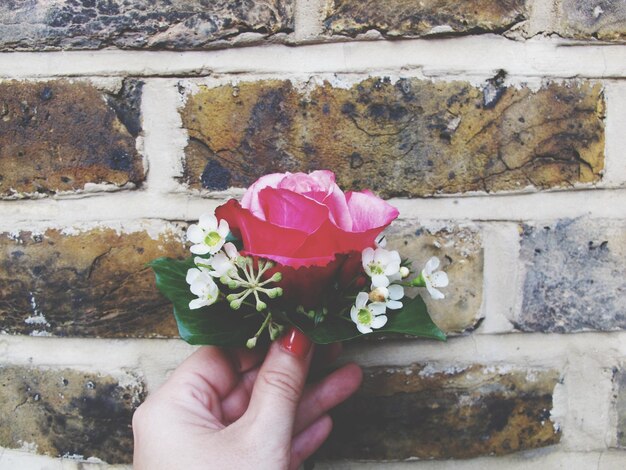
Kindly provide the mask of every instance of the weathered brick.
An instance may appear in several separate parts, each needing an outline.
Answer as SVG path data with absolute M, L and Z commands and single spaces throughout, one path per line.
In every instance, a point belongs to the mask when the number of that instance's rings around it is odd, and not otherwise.
M 336 0 L 328 2 L 324 24 L 329 33 L 351 36 L 374 29 L 388 36 L 420 36 L 431 33 L 496 33 L 505 31 L 526 18 L 525 0 L 466 0 L 461 2 L 453 0 L 393 0 L 389 1 L 371 0 Z
M 518 329 L 525 331 L 558 332 L 572 332 L 590 330 L 611 330 L 626 329 L 626 222 L 578 219 L 573 220 L 566 219 L 543 224 L 521 226 L 521 246 L 520 255 L 525 271 L 522 308 L 514 323 Z
M 410 78 L 397 80 L 370 78 L 346 88 L 326 82 L 302 92 L 290 81 L 272 80 L 225 85 L 212 88 L 202 87 L 189 98 L 182 112 L 183 124 L 191 136 L 186 151 L 184 180 L 190 187 L 223 190 L 230 186 L 246 187 L 261 175 L 276 171 L 305 171 L 322 168 L 335 170 L 341 187 L 357 189 L 368 187 L 385 196 L 415 196 L 472 191 L 518 190 L 526 187 L 551 188 L 598 181 L 604 165 L 604 100 L 601 86 L 583 82 L 550 83 L 537 90 L 526 87 L 505 86 L 499 75 L 481 87 L 464 82 L 435 82 Z
M 618 418 L 617 429 L 617 443 L 619 447 L 626 448 L 626 370 L 620 370 L 616 376 L 616 387 L 618 392 L 616 405 Z
M 475 227 L 462 227 L 451 225 L 432 228 L 417 225 L 406 222 L 395 222 L 387 232 L 388 247 L 398 250 L 403 257 L 413 261 L 413 269 L 417 272 L 422 269 L 427 260 L 432 256 L 438 256 L 442 262 L 441 268 L 447 272 L 451 281 L 449 286 L 441 289 L 446 297 L 442 300 L 432 300 L 426 289 L 413 289 L 422 296 L 426 303 L 430 314 L 439 327 L 448 333 L 454 333 L 475 328 L 481 319 L 481 311 L 483 276 L 483 253 L 481 236 Z M 406 291 L 412 296 L 412 292 Z
M 105 94 L 86 82 L 73 82 L 59 80 L 45 82 L 29 82 L 7 81 L 0 83 L 0 198 L 28 197 L 33 194 L 41 195 L 65 191 L 82 190 L 87 183 L 107 183 L 119 186 L 131 184 L 140 185 L 144 178 L 142 159 L 136 149 L 136 138 L 141 131 L 140 108 L 142 82 L 127 79 L 118 95 Z
M 562 8 L 561 22 L 559 34 L 563 36 L 584 39 L 597 38 L 603 40 L 626 40 L 626 3 L 622 0 L 563 0 L 561 8 Z
M 156 291 L 153 274 L 145 263 L 160 256 L 183 257 L 187 255 L 179 233 L 167 229 L 154 238 L 146 231 L 120 233 L 110 228 L 94 228 L 85 231 L 65 232 L 54 228 L 41 233 L 24 232 L 0 234 L 0 331 L 12 334 L 67 336 L 128 337 L 177 336 L 170 303 Z
M 122 48 L 186 49 L 207 47 L 216 41 L 229 38 L 245 32 L 257 32 L 266 36 L 280 32 L 291 32 L 293 28 L 293 0 L 242 1 L 215 0 L 208 2 L 204 0 L 135 0 L 131 2 L 124 0 L 84 0 L 80 2 L 73 0 L 32 0 L 0 3 L 0 50 L 95 49 L 111 46 Z
M 126 373 L 117 378 L 112 376 L 66 369 L 45 369 L 23 366 L 0 365 L 0 446 L 10 448 L 24 448 L 52 456 L 80 456 L 86 459 L 92 457 L 111 463 L 128 463 L 132 461 L 133 438 L 131 424 L 132 414 L 145 396 L 143 383 L 136 377 Z
M 468 458 L 484 455 L 500 455 L 555 444 L 560 440 L 560 433 L 551 421 L 552 394 L 560 373 L 555 370 L 530 369 L 526 370 L 503 367 L 487 367 L 479 365 L 438 369 L 432 365 L 415 364 L 407 367 L 378 367 L 364 370 L 364 382 L 357 394 L 338 409 L 334 415 L 334 428 L 325 448 L 324 457 L 332 459 L 340 458 L 370 460 L 386 460 Z

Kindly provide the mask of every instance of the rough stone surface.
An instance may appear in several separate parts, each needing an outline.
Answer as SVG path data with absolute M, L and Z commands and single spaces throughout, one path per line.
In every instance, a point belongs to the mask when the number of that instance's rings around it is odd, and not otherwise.
M 416 364 L 408 367 L 379 367 L 364 370 L 364 384 L 355 396 L 338 408 L 334 416 L 334 429 L 325 447 L 324 456 L 330 459 L 341 458 L 371 460 L 384 460 L 470 458 L 482 455 L 500 455 L 555 444 L 560 440 L 560 434 L 550 420 L 553 390 L 559 378 L 559 371 L 534 369 L 524 370 L 480 366 L 439 368 L 432 365 Z
M 415 292 L 407 291 L 409 295 L 420 294 L 426 303 L 430 314 L 439 327 L 448 333 L 456 333 L 475 328 L 481 319 L 481 312 L 483 277 L 483 253 L 481 236 L 475 227 L 462 227 L 449 225 L 429 228 L 405 222 L 395 222 L 387 232 L 388 248 L 399 250 L 402 257 L 413 261 L 413 269 L 418 273 L 431 256 L 437 256 L 442 262 L 440 268 L 447 272 L 451 281 L 449 286 L 440 290 L 445 293 L 446 299 L 433 301 L 425 289 L 414 289 Z
M 626 329 L 626 224 L 621 221 L 608 221 L 577 219 L 573 220 L 565 219 L 554 222 L 521 227 L 521 248 L 520 255 L 526 271 L 523 289 L 523 299 L 521 312 L 515 322 L 517 328 L 524 331 L 556 332 L 560 333 L 590 330 L 611 330 Z
M 617 430 L 617 443 L 619 447 L 626 448 L 626 370 L 622 369 L 616 376 L 618 393 L 617 400 L 617 405 L 616 405 L 618 417 Z
M 324 22 L 327 32 L 351 36 L 374 29 L 388 36 L 419 36 L 431 33 L 483 33 L 488 32 L 497 33 L 505 31 L 526 18 L 525 0 L 468 0 L 460 2 L 453 0 L 393 0 L 389 1 L 371 0 L 336 0 L 328 2 Z
M 563 0 L 562 6 L 561 35 L 581 39 L 597 38 L 603 40 L 626 40 L 626 3 L 622 0 Z
M 144 178 L 142 159 L 136 149 L 136 138 L 141 131 L 140 110 L 142 82 L 127 79 L 118 95 L 105 94 L 89 83 L 60 80 L 46 82 L 28 82 L 8 81 L 0 83 L 0 198 L 16 198 L 83 189 L 86 183 L 107 183 L 119 186 L 131 184 L 140 185 Z
M 118 378 L 89 372 L 81 372 L 69 369 L 42 369 L 19 366 L 0 366 L 0 447 L 19 448 L 52 456 L 80 456 L 84 458 L 95 457 L 110 463 L 128 463 L 132 461 L 133 439 L 131 424 L 132 414 L 144 397 L 144 385 L 135 377 L 125 374 L 123 383 Z
M 526 87 L 506 87 L 500 74 L 480 87 L 464 82 L 434 82 L 416 79 L 401 79 L 395 82 L 388 79 L 371 78 L 344 88 L 327 82 L 317 85 L 309 83 L 307 91 L 300 91 L 289 81 L 271 80 L 201 88 L 189 97 L 182 111 L 182 119 L 190 137 L 186 152 L 184 181 L 192 188 L 223 190 L 230 186 L 246 187 L 262 175 L 277 171 L 303 171 L 326 168 L 336 171 L 341 187 L 355 189 L 370 188 L 384 196 L 422 196 L 440 193 L 517 190 L 530 186 L 537 188 L 565 187 L 599 180 L 604 164 L 604 100 L 601 86 L 583 82 L 550 83 L 536 91 Z
M 160 256 L 185 257 L 186 253 L 179 234 L 166 230 L 154 239 L 145 231 L 121 233 L 109 228 L 95 228 L 82 232 L 64 234 L 61 230 L 50 229 L 42 233 L 25 232 L 0 234 L 0 331 L 12 334 L 26 334 L 42 336 L 150 337 L 157 336 L 177 336 L 177 331 L 169 302 L 156 291 L 153 274 L 145 263 Z
M 243 1 L 211 0 L 133 0 L 57 0 L 53 2 L 46 0 L 19 0 L 0 3 L 0 50 L 94 49 L 112 46 L 123 48 L 189 49 L 207 47 L 216 41 L 228 39 L 246 32 L 258 33 L 266 36 L 281 32 L 291 32 L 293 28 L 293 0 Z

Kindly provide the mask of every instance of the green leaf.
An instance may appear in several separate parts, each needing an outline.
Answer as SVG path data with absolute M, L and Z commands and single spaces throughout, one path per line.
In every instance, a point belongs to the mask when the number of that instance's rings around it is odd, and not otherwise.
M 182 260 L 159 258 L 149 263 L 155 273 L 157 288 L 174 304 L 174 313 L 181 338 L 193 345 L 243 346 L 248 338 L 253 337 L 264 319 L 252 309 L 242 307 L 241 310 L 233 311 L 226 302 L 219 302 L 208 307 L 194 310 L 189 310 L 189 302 L 195 297 L 190 291 L 185 278 L 188 270 L 194 266 L 193 258 Z M 432 322 L 422 298 L 418 296 L 413 299 L 405 298 L 403 309 L 387 312 L 388 322 L 383 328 L 376 330 L 373 334 L 382 334 L 397 333 L 442 340 L 447 336 Z M 362 336 L 351 320 L 330 313 L 324 316 L 324 320 L 318 324 L 302 314 L 294 312 L 273 312 L 275 318 L 279 319 L 284 318 L 305 332 L 315 343 L 322 344 L 349 340 Z
M 157 288 L 174 304 L 174 312 L 180 336 L 189 343 L 194 345 L 243 346 L 248 338 L 254 335 L 262 320 L 260 314 L 244 318 L 249 311 L 244 309 L 234 311 L 224 302 L 219 302 L 210 306 L 199 309 L 189 310 L 189 303 L 195 296 L 190 292 L 189 287 L 185 279 L 188 269 L 194 267 L 193 257 L 183 260 L 176 260 L 168 258 L 160 258 L 148 263 L 155 273 Z
M 428 313 L 427 308 L 422 298 L 419 295 L 414 298 L 407 301 L 405 299 L 403 308 L 394 313 L 388 315 L 389 319 L 386 325 L 378 331 L 380 332 L 405 334 L 445 341 L 446 335 L 432 320 Z
M 436 326 L 428 314 L 426 306 L 420 296 L 413 298 L 405 298 L 403 308 L 395 311 L 387 311 L 388 321 L 383 328 L 376 330 L 372 334 L 377 335 L 393 333 L 403 334 L 445 341 L 446 337 L 445 333 Z M 310 337 L 315 343 L 322 344 L 348 340 L 363 336 L 357 329 L 353 322 L 345 318 L 329 314 L 322 323 L 316 326 L 309 320 L 301 315 L 294 314 L 289 316 L 290 320 Z

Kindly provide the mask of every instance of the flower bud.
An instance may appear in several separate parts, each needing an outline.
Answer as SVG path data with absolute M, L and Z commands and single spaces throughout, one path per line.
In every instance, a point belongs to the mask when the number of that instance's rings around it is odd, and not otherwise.
M 242 305 L 242 301 L 239 299 L 235 299 L 237 300 L 232 300 L 230 303 L 230 308 L 234 310 L 238 310 L 241 306 Z
M 402 278 L 403 279 L 409 276 L 410 272 L 409 268 L 405 266 L 402 266 L 399 271 L 400 274 Z
M 260 312 L 267 308 L 267 304 L 264 302 L 260 300 L 259 299 L 256 303 L 256 310 Z
M 389 292 L 387 288 L 383 287 L 377 287 L 369 293 L 369 300 L 372 302 L 384 302 L 386 301 L 389 294 Z
M 256 345 L 257 341 L 257 337 L 253 337 L 249 339 L 248 339 L 246 343 L 246 347 L 249 349 L 253 349 Z
M 271 282 L 280 282 L 282 279 L 282 275 L 280 272 L 276 272 L 270 279 Z
M 277 324 L 273 322 L 269 324 L 269 331 L 270 337 L 272 341 L 277 339 L 282 333 L 284 330 L 284 326 Z
M 237 294 L 230 294 L 225 298 L 230 302 L 238 298 L 240 296 Z

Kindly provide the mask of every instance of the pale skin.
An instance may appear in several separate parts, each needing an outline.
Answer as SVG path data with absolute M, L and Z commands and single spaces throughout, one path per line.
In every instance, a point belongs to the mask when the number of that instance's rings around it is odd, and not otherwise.
M 306 352 L 293 351 L 277 340 L 267 352 L 243 350 L 229 351 L 214 347 L 201 347 L 178 367 L 163 386 L 148 398 L 138 409 L 133 418 L 133 429 L 135 438 L 134 465 L 135 470 L 184 469 L 242 469 L 295 470 L 322 445 L 331 431 L 332 423 L 328 411 L 354 393 L 361 383 L 361 369 L 354 364 L 349 364 L 327 375 L 316 383 L 305 384 L 313 356 L 313 347 Z M 336 346 L 321 362 L 326 362 L 339 353 Z

